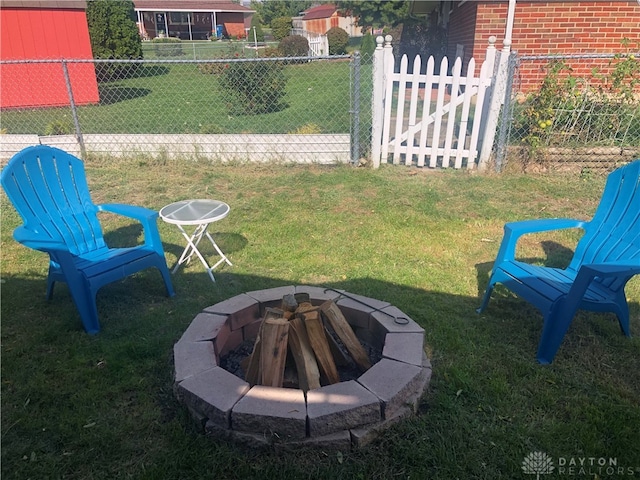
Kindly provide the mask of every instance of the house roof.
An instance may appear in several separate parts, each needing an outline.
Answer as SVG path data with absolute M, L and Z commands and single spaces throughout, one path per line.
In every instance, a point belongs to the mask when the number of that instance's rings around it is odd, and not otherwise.
M 146 11 L 187 11 L 192 12 L 196 11 L 201 12 L 219 11 L 230 12 L 238 12 L 247 13 L 256 11 L 235 3 L 230 0 L 134 0 L 135 10 Z
M 303 20 L 311 20 L 318 19 L 329 18 L 336 12 L 337 8 L 334 4 L 324 4 L 322 5 L 316 6 L 308 9 L 303 12 Z
M 79 9 L 86 10 L 86 0 L 0 0 L 0 8 L 21 8 L 44 9 Z

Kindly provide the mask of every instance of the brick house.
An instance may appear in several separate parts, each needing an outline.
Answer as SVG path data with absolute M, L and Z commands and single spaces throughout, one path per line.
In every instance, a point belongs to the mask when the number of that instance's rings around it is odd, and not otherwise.
M 230 0 L 133 0 L 138 21 L 138 27 L 143 38 L 154 38 L 160 36 L 176 37 L 185 40 L 206 40 L 212 36 L 242 38 L 246 37 L 251 24 L 251 19 L 255 11 Z
M 575 0 L 571 1 L 553 0 L 518 0 L 515 9 L 511 50 L 516 51 L 520 56 L 588 54 L 614 54 L 640 50 L 640 3 L 636 0 Z M 461 55 L 465 64 L 471 58 L 484 59 L 489 36 L 494 35 L 499 39 L 495 47 L 501 49 L 507 20 L 508 0 L 483 0 L 473 1 L 464 0 L 455 2 L 444 2 L 440 5 L 439 12 L 441 18 L 446 18 L 448 27 L 447 54 L 451 59 Z M 547 60 L 523 62 L 519 72 L 519 88 L 525 92 L 535 88 L 545 75 L 544 66 Z M 573 64 L 574 76 L 589 75 L 593 67 L 598 67 L 606 71 L 608 60 L 594 59 Z

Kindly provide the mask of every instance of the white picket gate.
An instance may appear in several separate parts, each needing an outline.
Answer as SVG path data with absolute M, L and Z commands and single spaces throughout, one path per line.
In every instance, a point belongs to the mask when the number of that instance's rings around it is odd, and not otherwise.
M 374 56 L 374 74 L 372 152 L 374 168 L 381 163 L 388 163 L 431 167 L 475 168 L 479 153 L 478 145 L 481 138 L 483 116 L 486 112 L 487 91 L 492 86 L 495 55 L 495 38 L 491 39 L 486 58 L 481 67 L 479 77 L 474 76 L 476 61 L 472 58 L 467 66 L 467 75 L 462 75 L 462 60 L 457 57 L 450 72 L 448 58 L 442 58 L 439 70 L 435 70 L 435 60 L 430 56 L 424 69 L 419 55 L 414 59 L 413 68 L 409 73 L 407 56 L 402 56 L 399 71 L 395 72 L 395 65 L 389 37 L 383 50 L 381 37 Z
M 300 29 L 291 29 L 291 35 L 298 35 L 302 36 L 307 39 L 309 46 L 309 56 L 324 56 L 329 54 L 329 50 L 328 39 L 326 35 L 317 34 L 315 33 Z

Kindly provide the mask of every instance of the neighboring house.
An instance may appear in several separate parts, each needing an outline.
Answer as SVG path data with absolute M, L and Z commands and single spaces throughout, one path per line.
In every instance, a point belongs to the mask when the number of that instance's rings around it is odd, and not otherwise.
M 513 27 L 511 51 L 515 51 L 521 56 L 591 54 L 613 54 L 640 50 L 640 3 L 636 0 L 579 0 L 567 1 L 517 0 Z M 495 35 L 498 39 L 496 47 L 501 50 L 507 20 L 508 0 L 495 1 L 483 0 L 472 1 L 465 0 L 454 2 L 443 2 L 440 6 L 440 17 L 448 20 L 447 56 L 451 59 L 461 55 L 464 65 L 472 57 L 479 61 L 484 59 L 489 37 Z M 519 73 L 519 89 L 526 92 L 538 86 L 546 73 L 544 68 L 548 60 L 521 62 Z M 608 60 L 595 59 L 571 64 L 574 76 L 589 76 L 595 66 L 606 71 Z
M 293 30 L 300 30 L 321 35 L 325 35 L 330 28 L 337 27 L 341 28 L 347 32 L 350 37 L 361 37 L 363 33 L 353 17 L 343 15 L 334 4 L 322 4 L 308 9 L 302 12 L 300 16 L 292 18 Z
M 0 0 L 0 22 L 2 26 L 0 40 L 0 59 L 4 61 L 29 60 L 93 59 L 85 10 L 87 2 L 78 0 L 57 1 L 53 0 Z M 0 108 L 65 106 L 70 104 L 66 82 L 60 62 L 55 63 L 31 62 L 4 64 L 1 68 L 2 87 L 0 91 Z M 69 77 L 74 94 L 75 104 L 99 103 L 99 95 L 93 63 L 77 64 L 68 67 Z
M 175 37 L 185 40 L 205 40 L 211 37 L 224 37 L 241 38 L 246 37 L 251 24 L 251 19 L 255 11 L 230 0 L 134 0 L 135 9 L 138 21 L 138 27 L 144 39 L 164 36 Z

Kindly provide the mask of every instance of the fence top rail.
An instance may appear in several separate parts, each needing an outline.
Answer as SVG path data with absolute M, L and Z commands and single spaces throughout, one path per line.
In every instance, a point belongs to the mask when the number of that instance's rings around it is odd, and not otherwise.
M 0 65 L 17 64 L 32 63 L 36 64 L 41 63 L 93 63 L 150 64 L 192 64 L 196 63 L 200 64 L 223 63 L 254 62 L 263 62 L 267 61 L 278 62 L 291 62 L 325 60 L 351 59 L 353 55 L 347 54 L 343 55 L 304 56 L 300 57 L 276 57 L 254 58 L 227 58 L 191 60 L 187 59 L 31 59 L 9 60 L 0 60 Z
M 561 54 L 539 55 L 526 55 L 518 56 L 519 60 L 546 60 L 569 59 L 610 59 L 618 57 L 632 57 L 630 56 L 639 57 L 640 51 L 635 53 L 602 54 Z

